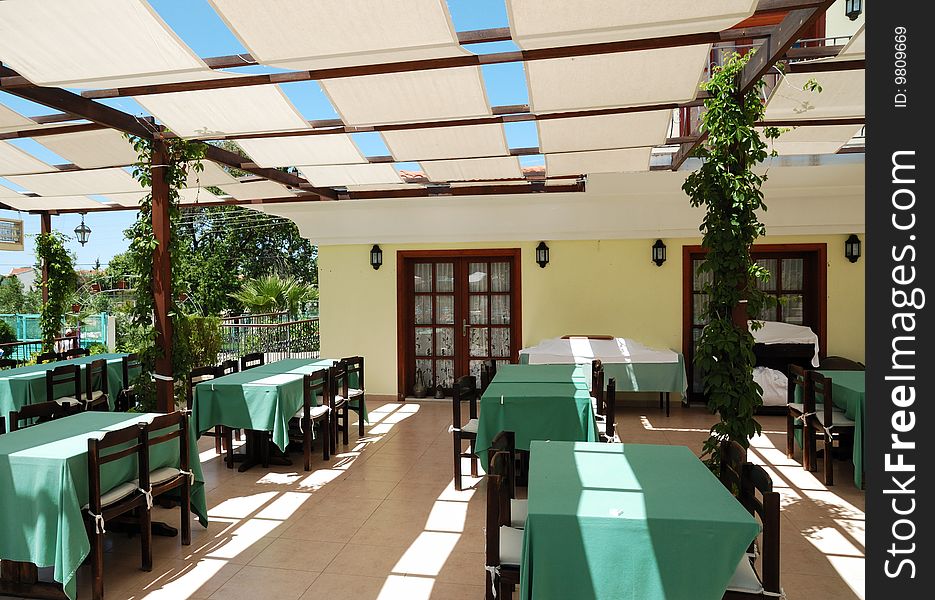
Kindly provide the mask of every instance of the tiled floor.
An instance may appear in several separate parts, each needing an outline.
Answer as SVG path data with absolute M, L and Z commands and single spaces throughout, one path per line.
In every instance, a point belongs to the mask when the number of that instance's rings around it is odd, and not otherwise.
M 182 547 L 177 538 L 155 538 L 155 570 L 149 573 L 138 570 L 138 539 L 119 536 L 111 538 L 105 573 L 105 596 L 114 600 L 207 598 L 230 600 L 343 600 L 483 599 L 484 595 L 484 487 L 458 493 L 452 488 L 450 404 L 441 402 L 374 405 L 368 435 L 358 442 L 354 430 L 352 444 L 326 465 L 318 454 L 310 474 L 288 466 L 240 473 L 226 469 L 214 455 L 212 439 L 200 441 L 211 521 L 207 529 L 194 525 L 192 546 Z M 780 417 L 762 417 L 764 435 L 754 441 L 750 460 L 767 464 L 783 499 L 782 536 L 783 586 L 789 600 L 820 597 L 826 600 L 863 598 L 864 495 L 854 487 L 849 464 L 836 462 L 836 485 L 830 489 L 785 456 L 785 419 Z M 674 407 L 670 419 L 651 408 L 625 408 L 619 433 L 624 442 L 682 444 L 699 450 L 713 418 L 702 408 Z M 79 598 L 88 598 L 87 565 L 79 571 Z M 177 512 L 158 509 L 155 519 L 177 524 Z M 465 477 L 465 486 L 479 483 Z

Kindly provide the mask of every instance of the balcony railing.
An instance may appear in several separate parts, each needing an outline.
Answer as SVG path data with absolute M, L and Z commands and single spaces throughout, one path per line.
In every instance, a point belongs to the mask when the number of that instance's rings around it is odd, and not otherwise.
M 226 319 L 221 323 L 222 337 L 222 348 L 219 360 L 235 359 L 248 353 L 261 352 L 267 355 L 267 362 L 289 358 L 319 358 L 319 318 L 315 317 L 291 321 L 249 322 L 243 321 L 275 319 L 279 312 L 266 315 L 249 315 Z

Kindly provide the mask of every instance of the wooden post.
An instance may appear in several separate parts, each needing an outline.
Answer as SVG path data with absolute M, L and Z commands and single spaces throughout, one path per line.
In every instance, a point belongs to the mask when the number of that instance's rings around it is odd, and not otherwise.
M 42 301 L 44 305 L 48 300 L 48 265 L 44 260 L 42 266 L 41 279 Z M 40 234 L 47 234 L 51 232 L 51 214 L 47 212 L 42 212 L 40 215 Z
M 164 139 L 158 138 L 154 140 L 152 158 L 152 219 L 153 233 L 157 244 L 153 252 L 153 272 L 154 320 L 157 348 L 161 351 L 155 362 L 156 390 L 156 406 L 158 411 L 168 413 L 174 410 L 174 393 L 172 361 L 172 347 L 173 329 L 169 314 L 171 295 L 171 273 L 169 247 L 170 234 L 169 195 L 169 187 L 166 180 L 168 155 Z

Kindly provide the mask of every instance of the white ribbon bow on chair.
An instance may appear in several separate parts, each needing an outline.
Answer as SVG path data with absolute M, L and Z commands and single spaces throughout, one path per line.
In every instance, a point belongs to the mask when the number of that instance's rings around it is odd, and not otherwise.
M 154 504 L 153 497 L 151 489 L 147 490 L 141 489 L 143 488 L 138 488 L 141 493 L 145 496 L 147 505 L 147 510 L 152 510 Z
M 100 534 L 106 533 L 105 528 L 105 522 L 102 514 L 95 514 L 89 512 L 89 515 L 93 517 L 95 521 L 95 527 L 96 531 Z
M 190 485 L 194 485 L 195 483 L 195 475 L 192 470 L 186 471 L 181 471 L 180 469 L 179 474 L 182 475 L 186 475 L 189 477 L 190 481 Z
M 491 574 L 491 587 L 492 595 L 495 599 L 497 596 L 497 581 L 500 576 L 500 566 L 495 566 L 485 565 L 485 571 Z

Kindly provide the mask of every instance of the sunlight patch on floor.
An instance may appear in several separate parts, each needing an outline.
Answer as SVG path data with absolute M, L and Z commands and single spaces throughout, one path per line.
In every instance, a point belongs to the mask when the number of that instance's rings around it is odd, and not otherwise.
M 338 477 L 344 474 L 344 470 L 336 469 L 318 469 L 306 477 L 300 482 L 299 487 L 303 489 L 308 489 L 317 490 L 321 488 Z
M 227 541 L 216 547 L 206 554 L 207 558 L 226 559 L 232 559 L 248 549 L 264 537 L 268 536 L 281 522 L 262 519 L 251 519 L 240 524 Z
M 311 498 L 312 494 L 303 492 L 296 492 L 289 491 L 283 492 L 281 496 L 268 505 L 255 515 L 255 518 L 285 521 L 291 517 L 296 511 L 300 509 L 305 502 Z
M 223 567 L 228 564 L 226 560 L 219 560 L 206 558 L 201 560 L 191 568 L 178 574 L 171 580 L 163 583 L 161 587 L 143 596 L 143 600 L 175 600 L 181 598 L 188 598 L 194 595 L 207 583 L 220 572 Z M 156 581 L 144 588 L 144 592 L 153 585 L 160 582 Z
M 461 537 L 459 533 L 448 533 L 432 531 L 423 531 L 409 547 L 393 568 L 392 572 L 421 575 L 434 577 L 438 575 Z
M 387 578 L 376 600 L 399 600 L 404 598 L 407 600 L 428 600 L 431 595 L 432 589 L 434 585 L 434 579 L 430 578 L 416 577 L 408 577 L 401 575 L 390 575 Z
M 209 518 L 222 517 L 242 519 L 257 511 L 262 506 L 274 498 L 279 493 L 274 491 L 270 491 L 230 498 L 209 509 L 208 514 Z

